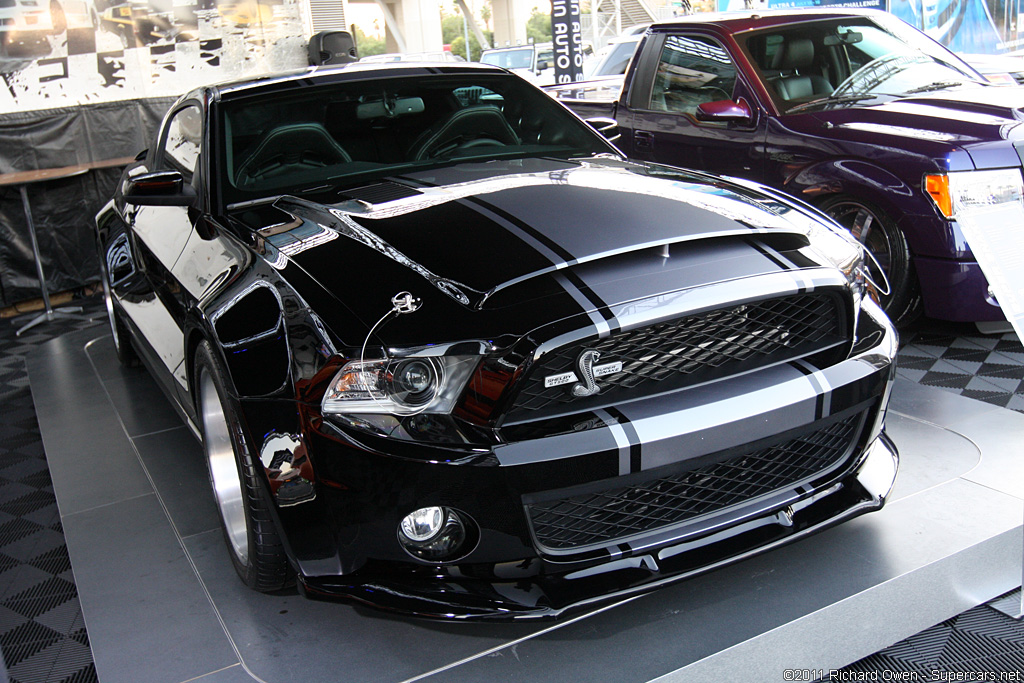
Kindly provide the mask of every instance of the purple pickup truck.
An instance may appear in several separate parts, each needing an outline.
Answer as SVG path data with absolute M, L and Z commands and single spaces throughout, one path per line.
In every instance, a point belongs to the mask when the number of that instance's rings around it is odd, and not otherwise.
M 906 324 L 922 312 L 936 319 L 982 322 L 1005 318 L 958 225 L 958 214 L 974 206 L 1023 201 L 1021 166 L 1024 147 L 1024 89 L 995 87 L 971 67 L 934 40 L 885 12 L 798 11 L 698 15 L 650 27 L 624 76 L 551 88 L 547 91 L 586 119 L 613 118 L 620 135 L 615 143 L 632 159 L 678 166 L 753 180 L 785 191 L 816 206 L 850 229 L 872 252 L 889 282 L 889 294 L 881 292 L 881 302 L 895 322 Z

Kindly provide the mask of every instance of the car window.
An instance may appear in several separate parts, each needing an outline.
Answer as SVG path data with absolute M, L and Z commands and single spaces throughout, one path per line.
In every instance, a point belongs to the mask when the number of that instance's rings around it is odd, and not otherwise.
M 200 151 L 202 124 L 202 114 L 197 106 L 188 106 L 175 113 L 168 123 L 166 136 L 163 149 L 162 164 L 165 168 L 170 168 L 182 172 L 189 181 L 197 167 Z
M 699 104 L 707 102 L 732 99 L 736 78 L 736 69 L 726 51 L 713 40 L 700 36 L 671 35 L 666 38 L 656 71 L 651 97 L 650 109 L 694 115 Z
M 272 193 L 309 194 L 397 174 L 466 159 L 492 160 L 533 157 L 566 158 L 604 153 L 615 154 L 615 150 L 594 131 L 558 103 L 519 77 L 504 73 L 401 76 L 323 84 L 313 87 L 294 88 L 273 96 L 252 94 L 223 100 L 216 114 L 226 143 L 224 154 L 211 159 L 227 205 Z

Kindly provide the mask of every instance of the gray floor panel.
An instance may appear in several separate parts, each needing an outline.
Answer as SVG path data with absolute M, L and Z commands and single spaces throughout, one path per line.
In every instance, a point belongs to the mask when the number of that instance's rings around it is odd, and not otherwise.
M 29 360 L 38 414 L 100 680 L 164 680 L 176 683 L 195 677 L 215 683 L 252 680 L 248 672 L 265 681 L 320 680 L 397 681 L 420 678 L 442 681 L 517 680 L 543 681 L 592 680 L 729 680 L 754 665 L 767 672 L 789 668 L 838 668 L 1020 585 L 1024 486 L 1019 447 L 1024 430 L 1024 416 L 900 379 L 895 387 L 888 428 L 902 451 L 901 473 L 890 504 L 881 512 L 865 516 L 808 539 L 645 596 L 553 624 L 460 625 L 396 618 L 364 608 L 308 601 L 295 594 L 259 595 L 245 589 L 234 575 L 203 484 L 205 473 L 197 443 L 180 421 L 167 430 L 166 403 L 144 371 L 118 368 L 108 338 L 90 330 L 56 339 Z M 155 613 L 164 623 L 149 627 Z
M 155 492 L 62 517 L 97 670 L 101 681 L 135 683 L 141 680 L 184 681 L 236 663 L 238 659 L 225 637 L 216 613 L 207 597 L 188 557 L 176 538 Z

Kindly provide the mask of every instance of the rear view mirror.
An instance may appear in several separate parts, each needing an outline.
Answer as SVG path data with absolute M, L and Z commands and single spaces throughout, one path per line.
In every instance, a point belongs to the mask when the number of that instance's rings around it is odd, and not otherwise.
M 380 118 L 392 118 L 398 116 L 423 112 L 425 108 L 422 98 L 416 97 L 409 98 L 396 98 L 364 103 L 357 106 L 356 113 L 357 118 L 361 120 Z
M 845 31 L 847 32 L 825 36 L 823 40 L 823 44 L 830 47 L 842 44 L 854 44 L 860 42 L 863 38 L 862 33 L 851 31 Z
M 752 117 L 751 109 L 744 99 L 740 99 L 738 103 L 731 100 L 722 100 L 702 103 L 697 107 L 696 117 L 699 121 L 714 122 L 747 121 Z

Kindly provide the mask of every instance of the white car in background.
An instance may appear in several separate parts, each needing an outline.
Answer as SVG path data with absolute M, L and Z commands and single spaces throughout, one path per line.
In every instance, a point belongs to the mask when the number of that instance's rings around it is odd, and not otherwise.
M 48 52 L 50 48 L 48 36 L 54 33 L 54 23 L 51 13 L 51 5 L 49 0 L 0 0 L 0 54 L 7 56 L 33 55 Z
M 554 53 L 552 43 L 539 43 L 489 49 L 482 52 L 480 59 L 481 63 L 505 68 L 532 82 L 537 85 L 551 85 L 555 84 Z
M 982 54 L 960 54 L 959 56 L 988 80 L 999 85 L 1014 86 L 1024 84 L 1024 54 L 1002 54 L 998 55 Z

